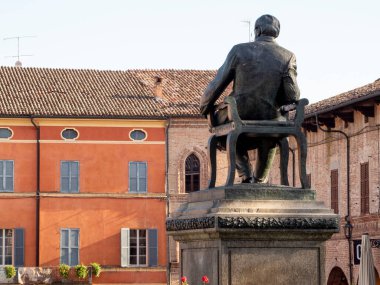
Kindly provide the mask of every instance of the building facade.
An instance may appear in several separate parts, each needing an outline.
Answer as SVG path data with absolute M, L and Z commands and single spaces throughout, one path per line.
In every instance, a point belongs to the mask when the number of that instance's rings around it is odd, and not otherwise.
M 198 94 L 212 76 L 214 72 L 194 71 L 114 71 L 68 70 L 32 68 L 12 68 L 2 67 L 0 71 L 0 233 L 0 266 L 57 268 L 61 264 L 72 266 L 97 262 L 104 268 L 101 277 L 91 280 L 96 283 L 150 284 L 167 284 L 168 242 L 165 230 L 165 220 L 168 212 L 167 177 L 167 135 L 171 116 L 197 117 L 197 105 L 187 93 Z
M 305 120 L 303 125 L 308 143 L 307 174 L 312 188 L 316 190 L 317 199 L 322 201 L 341 216 L 341 228 L 339 233 L 334 235 L 326 244 L 326 284 L 357 284 L 359 270 L 361 237 L 364 233 L 368 233 L 372 242 L 372 252 L 374 259 L 376 271 L 377 284 L 380 284 L 380 250 L 379 246 L 380 238 L 380 201 L 379 197 L 380 181 L 379 171 L 380 153 L 379 141 L 380 111 L 379 105 L 380 99 L 380 79 L 370 84 L 364 86 L 307 106 L 305 110 Z M 300 186 L 297 166 L 297 146 L 294 140 L 290 139 L 290 148 L 294 156 L 290 155 L 289 172 L 289 182 L 298 187 Z M 278 158 L 271 174 L 271 183 L 279 183 L 279 181 Z

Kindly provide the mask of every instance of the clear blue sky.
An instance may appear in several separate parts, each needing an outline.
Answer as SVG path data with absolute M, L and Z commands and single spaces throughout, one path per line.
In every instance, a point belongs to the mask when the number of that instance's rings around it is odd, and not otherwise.
M 235 44 L 248 41 L 248 26 L 242 20 L 249 20 L 253 23 L 261 14 L 272 14 L 281 21 L 281 32 L 277 42 L 296 53 L 299 75 L 298 79 L 302 95 L 314 102 L 372 82 L 380 77 L 380 0 L 232 0 L 159 0 L 1 0 L 0 19 L 1 33 L 0 66 L 13 66 L 16 59 L 5 57 L 17 54 L 17 42 L 13 40 L 1 40 L 6 37 L 31 35 L 37 37 L 21 39 L 20 44 L 21 54 L 32 54 L 32 57 L 21 58 L 24 67 L 42 67 L 121 70 L 130 69 L 218 69 L 223 62 L 228 52 Z

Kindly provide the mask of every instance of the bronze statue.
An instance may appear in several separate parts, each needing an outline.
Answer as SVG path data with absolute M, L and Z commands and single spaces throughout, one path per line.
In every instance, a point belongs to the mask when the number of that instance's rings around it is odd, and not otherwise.
M 208 115 L 214 108 L 215 103 L 229 84 L 233 81 L 233 92 L 228 96 L 233 96 L 236 101 L 238 113 L 242 120 L 271 120 L 280 121 L 285 120 L 280 111 L 281 106 L 296 102 L 299 98 L 299 90 L 296 79 L 296 59 L 294 54 L 276 43 L 275 38 L 279 35 L 280 23 L 273 15 L 263 15 L 255 22 L 255 41 L 234 46 L 228 55 L 224 63 L 206 89 L 201 99 L 200 110 L 203 115 Z M 262 183 L 267 182 L 270 168 L 274 158 L 277 140 L 272 138 L 256 138 L 252 140 L 243 137 L 238 140 L 236 148 L 236 168 L 243 183 L 257 182 Z M 215 111 L 211 114 L 218 125 L 225 124 L 228 120 L 226 104 L 222 103 L 216 106 Z M 249 161 L 248 150 L 258 148 L 258 157 L 254 175 Z M 225 138 L 220 143 L 220 148 L 225 148 L 226 143 Z

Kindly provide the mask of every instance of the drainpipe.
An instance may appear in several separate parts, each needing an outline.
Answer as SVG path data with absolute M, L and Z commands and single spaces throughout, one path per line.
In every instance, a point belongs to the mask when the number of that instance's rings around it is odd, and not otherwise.
M 166 216 L 169 217 L 169 204 L 170 200 L 169 185 L 169 173 L 168 175 L 169 169 L 169 132 L 170 124 L 171 122 L 169 117 L 167 123 L 165 130 L 165 151 L 166 149 L 165 166 L 166 186 L 166 194 L 167 198 L 166 203 Z M 171 271 L 170 252 L 170 239 L 168 235 L 167 236 L 167 284 L 171 284 Z
M 350 283 L 351 284 L 353 284 L 353 274 L 352 253 L 351 249 L 352 239 L 352 231 L 353 225 L 351 224 L 350 201 L 350 178 L 349 180 L 350 172 L 350 143 L 349 136 L 344 132 L 340 130 L 329 130 L 322 129 L 318 121 L 318 116 L 316 113 L 315 117 L 316 123 L 319 129 L 324 132 L 333 133 L 338 133 L 344 136 L 346 140 L 346 152 L 347 158 L 346 156 L 347 166 L 347 172 L 346 176 L 347 180 L 347 213 L 344 219 L 346 223 L 344 227 L 345 232 L 345 236 L 347 240 L 348 244 L 349 265 Z
M 36 124 L 33 117 L 31 117 L 31 122 L 35 128 L 36 130 L 37 143 L 36 156 L 37 156 L 36 163 L 36 266 L 40 265 L 39 255 L 40 247 L 39 249 L 40 239 L 40 127 L 36 125 Z

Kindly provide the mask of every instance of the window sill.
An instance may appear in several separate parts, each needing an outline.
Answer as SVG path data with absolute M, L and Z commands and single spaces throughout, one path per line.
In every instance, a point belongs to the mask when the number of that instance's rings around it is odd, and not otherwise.
M 147 267 L 149 266 L 144 267 L 138 266 L 134 267 L 130 266 L 132 267 L 112 267 L 102 268 L 102 271 L 105 272 L 111 272 L 130 271 L 137 271 L 144 272 L 148 271 L 153 272 L 166 272 L 166 267 L 161 266 L 153 267 Z
M 156 198 L 165 199 L 167 197 L 165 193 L 72 193 L 50 192 L 45 192 L 40 194 L 41 197 L 49 197 L 66 198 L 64 197 L 71 198 L 119 198 L 123 199 L 130 198 L 151 198 L 158 199 Z

